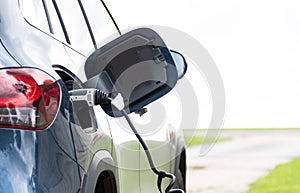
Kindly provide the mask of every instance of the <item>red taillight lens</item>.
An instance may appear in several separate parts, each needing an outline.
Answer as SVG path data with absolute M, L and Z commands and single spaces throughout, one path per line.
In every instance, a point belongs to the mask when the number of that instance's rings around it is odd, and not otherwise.
M 41 130 L 47 128 L 52 123 L 59 108 L 60 96 L 60 90 L 59 86 L 55 80 L 45 73 L 39 70 L 30 68 L 14 68 L 8 69 L 0 70 L 0 127 L 5 128 L 10 128 L 32 130 Z

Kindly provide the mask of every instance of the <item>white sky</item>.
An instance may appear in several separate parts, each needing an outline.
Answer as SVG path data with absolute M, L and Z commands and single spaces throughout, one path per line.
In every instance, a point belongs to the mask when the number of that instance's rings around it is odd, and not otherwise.
M 222 76 L 225 86 L 227 104 L 226 105 L 226 116 L 224 127 L 300 127 L 300 54 L 300 1 L 296 0 L 205 0 L 148 0 L 106 0 L 107 4 L 119 25 L 121 29 L 143 25 L 161 25 L 176 28 L 188 33 L 195 38 L 209 51 L 216 63 Z M 210 112 L 211 100 L 207 97 L 199 103 L 203 112 Z M 209 123 L 209 116 L 203 116 L 204 122 Z M 209 96 L 207 88 L 202 89 L 207 92 L 202 94 Z

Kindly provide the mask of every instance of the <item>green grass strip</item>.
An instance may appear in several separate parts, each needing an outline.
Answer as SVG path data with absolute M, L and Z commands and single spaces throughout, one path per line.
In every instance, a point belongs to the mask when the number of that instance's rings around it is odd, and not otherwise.
M 250 186 L 250 190 L 246 193 L 300 193 L 300 158 L 298 158 L 286 164 L 279 165 L 273 170 L 265 177 L 259 179 Z
M 205 128 L 187 129 L 189 128 L 182 130 L 184 131 L 200 131 L 215 130 L 219 130 L 223 132 L 230 131 L 300 131 L 300 128 L 222 128 L 218 129 L 212 128 L 209 129 Z
M 217 139 L 211 137 L 199 136 L 184 136 L 185 143 L 187 147 L 189 147 L 202 144 L 207 143 L 215 143 L 213 142 L 217 143 L 227 141 L 231 139 L 229 138 L 220 137 Z

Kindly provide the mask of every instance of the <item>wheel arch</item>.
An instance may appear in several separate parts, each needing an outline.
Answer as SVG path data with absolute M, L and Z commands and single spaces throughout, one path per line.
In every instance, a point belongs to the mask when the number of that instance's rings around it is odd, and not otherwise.
M 100 191 L 98 190 L 103 190 L 103 185 L 104 181 L 106 183 L 104 188 L 109 188 L 111 191 L 107 193 L 117 193 L 118 191 L 117 184 L 118 186 L 117 179 L 116 170 L 114 161 L 111 155 L 108 151 L 102 151 L 98 151 L 93 157 L 89 168 L 84 178 L 85 184 L 83 188 L 82 193 L 97 193 Z

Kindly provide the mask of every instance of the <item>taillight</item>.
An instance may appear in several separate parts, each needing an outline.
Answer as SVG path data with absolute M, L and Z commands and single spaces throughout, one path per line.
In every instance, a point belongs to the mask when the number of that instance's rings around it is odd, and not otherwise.
M 10 128 L 30 130 L 41 130 L 47 128 L 52 123 L 59 108 L 60 96 L 60 89 L 58 83 L 51 77 L 45 73 L 39 70 L 31 68 L 13 68 L 9 69 L 0 70 L 0 128 Z

